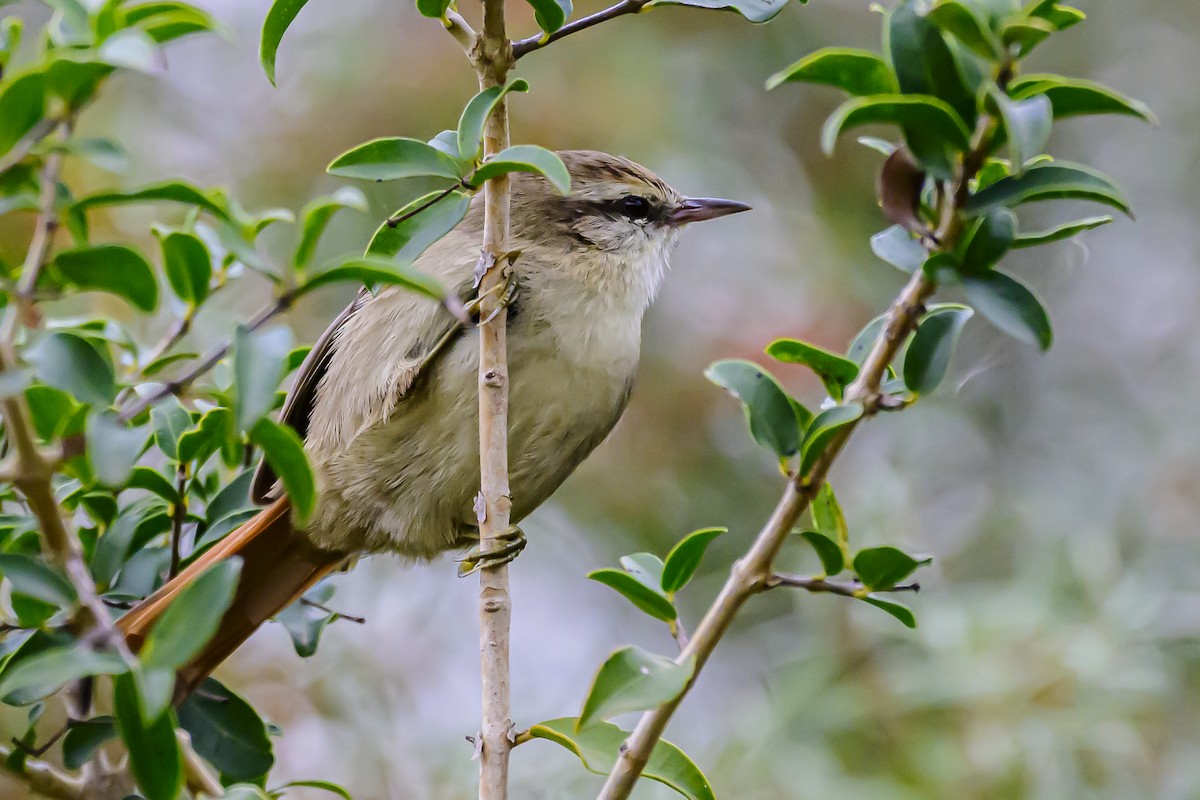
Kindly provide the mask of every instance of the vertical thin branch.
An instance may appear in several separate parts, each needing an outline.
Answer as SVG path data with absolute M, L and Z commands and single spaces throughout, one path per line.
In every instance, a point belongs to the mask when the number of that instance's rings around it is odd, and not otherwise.
M 177 465 L 176 486 L 177 499 L 172 508 L 172 519 L 171 546 L 168 578 L 174 578 L 180 571 L 182 541 L 184 525 L 186 520 L 188 505 L 187 499 L 188 467 L 184 462 Z
M 489 291 L 503 283 L 510 262 L 507 254 L 510 196 L 508 176 L 490 179 L 485 188 L 484 238 L 480 264 L 481 318 L 490 321 L 481 326 L 479 368 L 481 489 L 478 503 L 481 551 L 496 548 L 496 534 L 509 527 L 511 503 L 508 472 L 508 370 L 506 346 L 506 311 L 498 302 L 498 292 Z M 479 800 L 506 800 L 509 756 L 512 745 L 509 664 L 511 605 L 507 566 L 484 567 L 480 573 L 480 634 L 482 705 Z M 470 54 L 477 72 L 481 89 L 505 84 L 514 59 L 505 29 L 504 0 L 484 0 L 483 28 Z M 501 100 L 489 118 L 484 133 L 484 156 L 495 154 L 509 145 L 507 105 Z

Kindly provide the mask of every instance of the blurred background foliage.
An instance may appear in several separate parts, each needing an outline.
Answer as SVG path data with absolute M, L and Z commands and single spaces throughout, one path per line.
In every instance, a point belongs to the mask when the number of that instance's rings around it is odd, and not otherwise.
M 1139 217 L 1009 261 L 1047 300 L 1058 337 L 1044 357 L 975 322 L 967 329 L 949 386 L 911 412 L 874 421 L 854 441 L 833 474 L 856 543 L 889 543 L 938 556 L 913 603 L 921 624 L 914 633 L 874 610 L 834 598 L 772 592 L 747 607 L 667 734 L 704 766 L 720 796 L 742 800 L 785 798 L 1187 798 L 1199 795 L 1200 553 L 1200 463 L 1197 233 L 1200 100 L 1190 76 L 1200 73 L 1200 20 L 1183 0 L 1107 3 L 1080 2 L 1092 18 L 1031 58 L 1028 68 L 1090 77 L 1147 101 L 1163 122 L 1151 132 L 1130 118 L 1056 124 L 1052 151 L 1102 168 L 1124 185 Z M 904 276 L 871 256 L 867 236 L 884 226 L 869 190 L 880 158 L 846 141 L 829 160 L 818 150 L 818 127 L 840 97 L 833 89 L 762 90 L 765 77 L 821 45 L 878 46 L 878 23 L 864 0 L 816 0 L 757 27 L 733 16 L 672 7 L 616 21 L 520 62 L 533 91 L 512 101 L 513 141 L 618 152 L 649 166 L 686 193 L 731 196 L 754 204 L 757 212 L 686 234 L 662 298 L 647 320 L 642 374 L 629 411 L 611 438 L 526 526 L 532 544 L 514 566 L 514 704 L 518 725 L 577 711 L 593 669 L 614 646 L 630 641 L 667 651 L 663 630 L 584 573 L 635 549 L 663 552 L 688 529 L 727 524 L 682 604 L 693 622 L 769 510 L 779 487 L 775 467 L 745 435 L 741 413 L 701 373 L 716 357 L 756 358 L 775 336 L 797 336 L 837 350 L 894 295 Z M 206 1 L 228 37 L 194 37 L 172 47 L 166 77 L 121 74 L 80 121 L 81 135 L 111 135 L 139 154 L 120 182 L 129 187 L 176 176 L 231 188 L 246 207 L 291 206 L 342 184 L 323 173 L 329 158 L 374 135 L 431 136 L 451 124 L 476 87 L 457 45 L 405 1 L 311 2 L 279 52 L 279 89 L 272 89 L 257 64 L 256 40 L 268 2 Z M 366 625 L 335 624 L 315 657 L 300 661 L 280 626 L 267 626 L 217 674 L 283 728 L 273 782 L 318 777 L 340 781 L 358 797 L 433 800 L 469 796 L 477 777 L 464 736 L 478 723 L 475 584 L 457 580 L 449 560 L 416 567 L 378 556 L 338 580 L 337 610 L 366 617 Z M 513 796 L 538 800 L 590 796 L 600 784 L 566 752 L 539 741 L 515 752 Z M 250 280 L 210 302 L 191 337 L 198 345 L 223 340 L 270 296 Z M 380 218 L 410 195 L 392 184 L 367 188 L 372 213 L 339 217 L 324 245 L 329 254 L 360 250 Z M 171 209 L 128 207 L 93 214 L 95 237 L 153 245 L 148 223 L 170 220 Z M 330 292 L 307 298 L 286 316 L 300 340 L 311 341 L 347 299 Z M 29 237 L 25 217 L 0 220 L 0 259 L 17 262 Z M 73 159 L 78 193 L 111 185 L 115 178 Z M 775 370 L 802 397 L 820 397 L 816 382 L 801 368 Z M 798 545 L 782 566 L 813 571 L 816 559 Z M 23 729 L 23 714 L 7 708 L 0 724 L 5 739 Z M 121 302 L 93 295 L 94 310 L 126 316 Z M 536 30 L 527 8 L 512 6 L 519 34 Z M 650 783 L 636 797 L 672 796 Z M 0 778 L 0 795 L 23 791 Z

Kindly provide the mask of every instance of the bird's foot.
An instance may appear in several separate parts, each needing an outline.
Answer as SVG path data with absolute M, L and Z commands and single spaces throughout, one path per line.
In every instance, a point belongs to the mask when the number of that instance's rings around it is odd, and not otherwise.
M 470 548 L 464 555 L 457 559 L 459 563 L 458 573 L 459 577 L 466 577 L 484 568 L 494 568 L 508 563 L 515 559 L 527 545 L 527 538 L 521 529 L 514 524 L 496 533 L 493 539 L 494 550 L 482 551 L 482 543 Z
M 518 282 L 515 273 L 510 265 L 503 272 L 504 282 L 478 298 L 469 306 L 469 310 L 477 315 L 481 315 L 481 310 L 483 298 L 495 292 L 499 293 L 495 307 L 486 318 L 481 318 L 477 324 L 481 326 L 491 322 L 502 310 L 511 306 L 518 294 Z

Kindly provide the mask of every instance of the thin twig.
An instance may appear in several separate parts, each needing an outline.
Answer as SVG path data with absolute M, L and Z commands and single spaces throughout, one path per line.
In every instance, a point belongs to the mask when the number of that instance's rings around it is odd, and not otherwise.
M 483 243 L 480 261 L 480 345 L 479 374 L 481 487 L 477 508 L 482 553 L 501 547 L 496 537 L 509 526 L 511 506 L 508 469 L 508 370 L 506 340 L 506 308 L 491 290 L 505 284 L 510 258 L 506 248 L 509 231 L 510 188 L 508 175 L 501 175 L 486 182 Z M 510 688 L 510 637 L 511 603 L 507 567 L 504 563 L 480 569 L 480 632 L 482 715 L 480 738 L 480 800 L 505 800 L 508 796 L 508 769 L 512 740 Z M 514 59 L 506 31 L 504 0 L 483 0 L 483 31 L 469 53 L 478 76 L 480 89 L 505 85 Z M 484 157 L 503 151 L 509 144 L 507 105 L 501 98 L 487 120 L 484 132 Z
M 354 616 L 333 610 L 321 603 L 301 597 L 300 601 L 302 605 L 317 609 L 340 619 L 344 619 L 357 624 L 365 624 L 366 618 L 359 616 Z
M 514 61 L 529 53 L 542 48 L 560 39 L 617 17 L 640 12 L 646 8 L 651 0 L 625 0 L 601 11 L 567 24 L 550 34 L 537 35 L 513 42 L 512 48 Z
M 797 588 L 813 593 L 827 593 L 847 597 L 858 598 L 864 596 L 864 586 L 858 581 L 832 581 L 825 578 L 786 574 L 774 574 L 765 579 L 760 586 L 760 590 L 768 590 L 780 587 Z M 873 591 L 890 593 L 901 592 L 920 592 L 920 583 L 899 584 L 886 589 L 878 589 Z
M 450 186 L 440 193 L 418 207 L 403 214 L 398 214 L 388 218 L 385 223 L 389 228 L 393 228 L 433 206 L 464 184 L 459 183 Z
M 184 524 L 186 520 L 188 504 L 187 497 L 188 467 L 186 463 L 178 463 L 176 477 L 176 500 L 172 506 L 172 526 L 170 546 L 170 559 L 168 575 L 168 579 L 174 578 L 179 572 L 181 560 L 181 552 Z

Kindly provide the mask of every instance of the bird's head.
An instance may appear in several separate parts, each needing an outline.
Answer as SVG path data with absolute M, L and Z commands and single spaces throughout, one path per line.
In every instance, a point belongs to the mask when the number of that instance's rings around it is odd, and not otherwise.
M 513 175 L 511 217 L 514 246 L 573 273 L 613 298 L 624 296 L 644 307 L 656 294 L 679 231 L 687 224 L 749 210 L 749 205 L 729 200 L 684 197 L 649 170 L 627 159 L 596 151 L 578 150 L 558 152 L 572 178 L 570 192 L 565 196 L 557 192 L 543 177 L 526 174 Z

